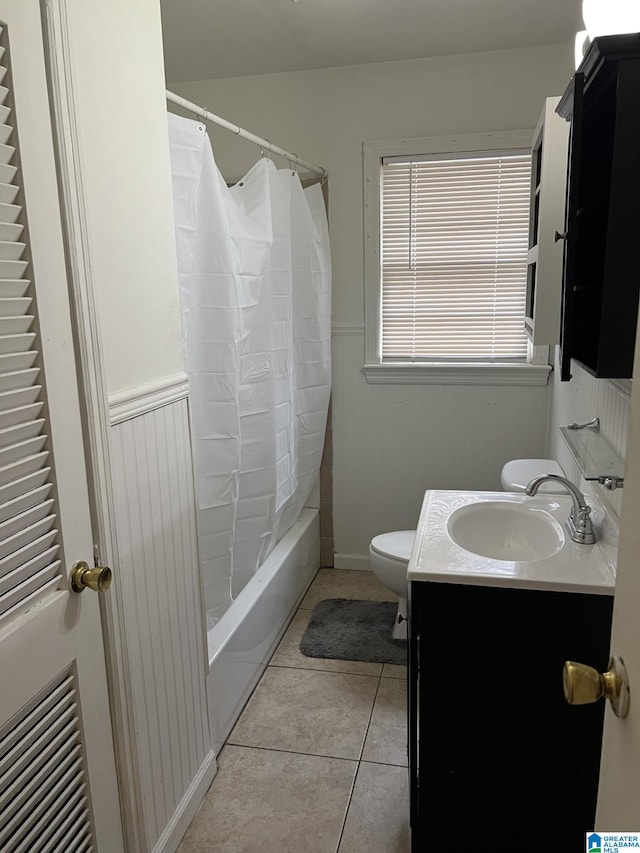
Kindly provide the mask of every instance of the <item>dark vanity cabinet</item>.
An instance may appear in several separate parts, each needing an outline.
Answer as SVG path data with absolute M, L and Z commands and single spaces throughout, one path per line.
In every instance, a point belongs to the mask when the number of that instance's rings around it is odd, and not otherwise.
M 632 373 L 640 283 L 638 264 L 638 245 L 640 236 L 640 35 L 598 37 L 594 40 L 557 107 L 557 112 L 570 122 L 570 137 L 565 232 L 555 236 L 565 239 L 561 336 L 561 379 L 570 380 L 570 363 L 573 358 L 595 377 L 630 378 Z
M 606 671 L 613 600 L 611 596 L 414 581 L 409 584 L 409 768 L 412 853 L 430 850 L 532 853 L 548 848 L 566 853 L 584 853 L 585 832 L 594 828 L 604 703 L 569 707 L 563 696 L 562 675 L 564 660 L 576 660 Z

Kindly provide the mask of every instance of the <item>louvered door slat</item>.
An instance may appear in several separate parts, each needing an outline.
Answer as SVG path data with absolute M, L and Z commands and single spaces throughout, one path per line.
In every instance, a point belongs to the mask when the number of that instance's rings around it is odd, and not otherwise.
M 51 740 L 55 733 L 63 729 L 75 716 L 77 708 L 73 691 L 69 689 L 73 679 L 67 679 L 66 685 L 61 685 L 49 699 L 47 703 L 35 708 L 32 713 L 10 732 L 2 746 L 2 755 L 0 759 L 0 776 L 5 786 L 17 776 L 20 766 L 20 758 L 27 749 L 33 748 L 34 753 L 39 753 L 45 743 Z M 21 797 L 23 793 L 29 789 L 31 782 L 27 782 L 14 791 L 7 790 L 7 799 L 11 799 L 15 796 Z M 0 832 L 0 839 L 4 836 Z
M 31 490 L 40 486 L 48 480 L 51 470 L 49 467 L 42 468 L 38 465 L 35 471 L 24 476 L 17 476 L 5 485 L 0 487 L 0 504 L 6 503 L 17 497 L 24 495 Z M 41 456 L 47 456 L 46 453 Z
M 52 484 L 48 483 L 44 485 L 26 492 L 0 505 L 0 523 L 1 523 L 44 501 L 50 493 L 52 488 Z
M 71 839 L 69 843 L 68 853 L 84 853 L 86 851 L 91 849 L 91 841 L 86 831 Z
M 55 515 L 51 514 L 48 516 L 0 542 L 0 557 L 3 559 L 8 556 L 33 543 L 42 536 L 49 532 L 54 525 L 56 520 Z
M 4 550 L 4 543 L 16 536 L 22 535 L 26 529 L 30 528 L 35 524 L 47 517 L 55 517 L 52 512 L 54 508 L 54 501 L 52 497 L 6 520 L 0 524 L 0 555 Z
M 31 368 L 34 364 L 37 358 L 37 353 L 33 351 L 27 351 L 25 352 L 18 352 L 0 353 L 0 374 L 5 373 L 22 371 Z
M 64 835 L 65 831 L 65 826 L 61 826 L 57 833 L 55 827 L 64 823 L 64 814 L 59 814 L 60 806 L 56 807 L 48 810 L 46 814 L 34 825 L 28 835 L 14 849 L 14 853 L 28 852 L 42 837 L 43 833 L 52 832 L 56 832 L 56 836 Z M 67 805 L 67 810 L 71 809 L 83 800 L 84 787 L 82 791 L 76 794 Z M 68 849 L 60 846 L 55 849 L 68 853 Z M 82 836 L 86 839 L 86 834 L 82 831 Z M 36 849 L 40 850 L 43 848 L 39 847 Z
M 29 297 L 20 297 L 18 298 L 10 296 L 0 291 L 0 316 L 13 317 L 21 316 L 27 314 L 32 301 Z
M 29 388 L 18 389 L 4 392 L 0 391 L 0 412 L 9 409 L 33 403 L 39 398 L 42 391 L 42 385 L 36 385 Z
M 61 755 L 78 741 L 78 733 L 73 721 L 66 720 L 64 725 L 54 726 L 47 735 L 46 742 L 28 746 L 23 750 L 20 761 L 14 762 L 0 779 L 0 806 L 3 814 L 22 788 L 34 774 L 44 768 L 48 769 L 60 760 Z
M 34 315 L 26 315 L 20 316 L 0 317 L 0 335 L 11 334 L 19 334 L 29 332 L 33 324 L 34 319 Z
M 6 574 L 0 578 L 0 596 L 17 586 L 28 577 L 36 574 L 47 566 L 54 564 L 54 558 L 60 546 L 55 545 L 48 549 L 41 554 L 26 562 L 14 570 Z M 56 561 L 55 566 L 60 565 Z
M 13 445 L 22 443 L 29 439 L 37 437 L 42 431 L 46 422 L 44 419 L 40 418 L 23 423 L 0 429 L 0 448 L 4 448 Z
M 22 548 L 12 553 L 0 561 L 0 578 L 14 570 L 43 551 L 47 550 L 51 546 L 57 535 L 57 529 L 52 529 L 27 544 Z
M 0 222 L 9 223 L 15 223 L 18 219 L 21 213 L 21 208 L 19 205 L 0 203 Z M 0 164 L 8 164 L 13 156 L 14 149 L 4 145 L 0 145 Z
M 79 831 L 77 825 L 88 819 L 87 804 L 87 797 L 83 796 L 75 806 L 76 797 L 74 796 L 64 811 L 69 812 L 67 817 L 60 825 L 59 829 L 41 849 L 42 853 L 56 853 L 59 851 L 66 850 Z M 16 849 L 16 853 L 29 853 L 29 848 L 20 846 Z
M 15 149 L 12 145 L 0 144 L 0 163 L 9 164 L 14 160 Z M 4 104 L 6 97 L 6 87 L 0 85 L 0 104 Z
M 17 605 L 39 590 L 46 588 L 48 583 L 53 583 L 53 579 L 57 579 L 61 565 L 60 561 L 56 561 L 35 574 L 31 574 L 28 578 L 6 593 L 0 596 L 0 617 L 9 612 Z
M 38 418 L 43 406 L 43 402 L 37 402 L 26 406 L 21 406 L 4 411 L 0 411 L 0 428 L 3 429 Z
M 2 467 L 0 467 L 0 486 L 5 486 L 18 479 L 31 473 L 45 464 L 48 457 L 48 451 L 43 451 L 42 453 L 34 454 Z
M 6 391 L 25 389 L 34 384 L 40 371 L 39 368 L 32 368 L 30 369 L 10 372 L 0 377 L 0 386 Z M 1 325 L 2 320 L 0 320 Z
M 12 260 L 0 260 L 0 278 L 21 278 L 28 265 L 28 261 Z
M 0 354 L 11 354 L 23 352 L 32 349 L 35 342 L 35 333 L 27 333 L 16 335 L 8 335 L 0 339 Z
M 0 259 L 7 260 L 16 260 L 22 258 L 26 247 L 25 243 L 14 241 L 0 241 Z M 10 203 L 14 201 L 18 191 L 17 187 L 11 186 L 0 182 L 0 201 Z
M 48 714 L 51 707 L 57 704 L 67 695 L 67 703 L 74 701 L 73 684 L 73 677 L 69 676 L 62 680 L 58 679 L 55 686 L 51 688 L 45 697 L 37 697 L 26 707 L 22 709 L 21 715 L 6 728 L 0 738 L 0 756 L 4 756 L 7 752 L 13 748 L 38 721 Z
M 3 831 L 7 830 L 7 837 L 11 837 L 21 825 L 26 827 L 28 819 L 33 830 L 28 834 L 37 837 L 37 833 L 50 823 L 58 809 L 58 800 L 64 796 L 68 787 L 76 775 L 82 772 L 82 759 L 78 757 L 73 760 L 69 754 L 52 771 L 50 778 L 51 785 L 50 794 L 53 801 L 47 809 L 47 801 L 42 801 L 40 797 L 40 790 L 37 786 L 33 788 L 31 795 L 14 815 Z M 0 845 L 2 842 L 2 834 L 0 834 Z M 79 747 L 76 753 L 79 755 Z
M 47 596 L 58 588 L 60 583 L 60 577 L 57 576 L 40 587 L 31 594 L 21 599 L 19 602 L 2 614 L 2 619 L 8 621 L 13 617 L 27 612 L 41 603 L 46 600 Z
M 0 470 L 8 466 L 36 455 L 42 450 L 46 442 L 46 436 L 38 436 L 33 438 L 14 444 L 0 450 Z M 0 382 L 2 381 L 2 377 L 0 377 Z
M 0 240 L 6 241 L 9 240 L 18 240 L 24 228 L 23 224 L 18 223 L 0 223 Z M 0 165 L 0 179 L 3 175 L 3 169 L 7 169 L 12 168 L 5 165 Z
M 12 183 L 17 172 L 17 168 L 15 165 L 7 164 L 0 164 L 0 181 L 7 183 Z M 4 123 L 10 111 L 8 107 L 2 106 L 0 109 L 0 119 Z M 0 66 L 0 72 L 4 70 Z

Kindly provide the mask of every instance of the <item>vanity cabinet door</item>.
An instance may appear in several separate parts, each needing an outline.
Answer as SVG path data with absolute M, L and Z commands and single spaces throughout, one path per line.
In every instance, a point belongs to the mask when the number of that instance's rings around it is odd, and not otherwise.
M 412 833 L 412 852 L 424 851 L 430 843 L 435 849 L 530 853 L 540 850 L 540 838 L 553 839 L 554 848 L 567 853 L 583 853 L 585 832 L 594 828 L 604 703 L 578 707 L 567 706 L 562 692 L 562 666 L 567 658 L 586 662 L 603 671 L 607 665 L 612 599 L 608 597 L 425 582 L 412 584 L 412 626 L 417 635 L 420 662 L 419 709 L 417 745 L 417 773 L 411 777 L 417 802 Z

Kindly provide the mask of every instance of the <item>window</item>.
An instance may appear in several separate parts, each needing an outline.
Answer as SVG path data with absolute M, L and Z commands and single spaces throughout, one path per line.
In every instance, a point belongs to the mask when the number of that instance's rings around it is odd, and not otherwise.
M 367 363 L 364 368 L 368 381 L 470 381 L 541 384 L 546 382 L 549 366 L 531 364 L 542 356 L 530 350 L 524 327 L 530 197 L 531 133 L 512 133 L 365 145 L 365 204 L 367 213 L 366 284 L 367 314 Z M 499 145 L 502 141 L 520 143 L 512 146 Z

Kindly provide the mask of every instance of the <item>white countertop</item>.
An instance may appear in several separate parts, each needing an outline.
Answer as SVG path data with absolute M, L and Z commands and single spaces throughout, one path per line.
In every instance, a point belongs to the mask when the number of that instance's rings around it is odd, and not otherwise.
M 612 595 L 615 583 L 615 566 L 597 541 L 592 545 L 575 544 L 566 533 L 563 547 L 550 558 L 519 562 L 492 559 L 471 552 L 457 545 L 451 538 L 447 530 L 447 521 L 453 511 L 463 506 L 481 501 L 527 501 L 547 511 L 563 525 L 572 507 L 571 497 L 544 495 L 529 497 L 520 493 L 430 490 L 425 493 L 407 573 L 408 580 L 438 582 Z M 591 512 L 597 538 L 601 519 L 595 506 Z

